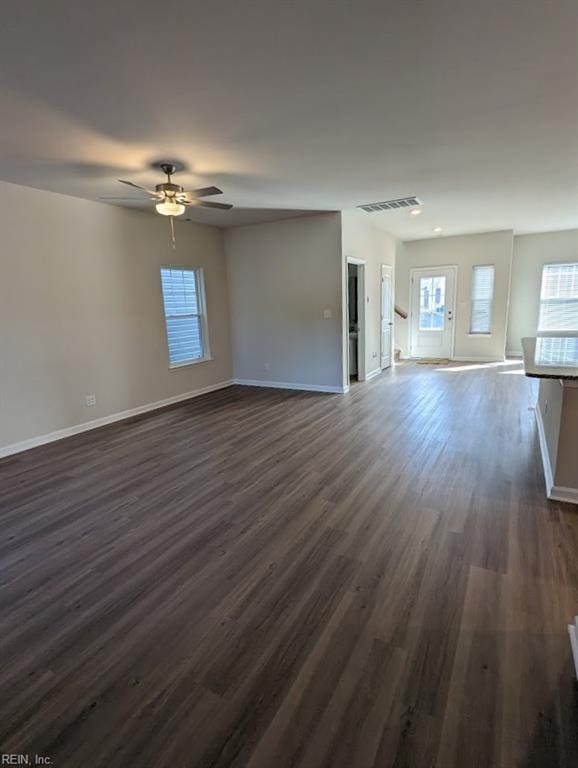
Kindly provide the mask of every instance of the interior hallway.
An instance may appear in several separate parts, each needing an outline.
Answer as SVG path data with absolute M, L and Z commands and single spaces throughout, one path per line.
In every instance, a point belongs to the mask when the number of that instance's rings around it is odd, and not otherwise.
M 335 768 L 572 766 L 578 765 L 578 720 L 567 626 L 578 605 L 578 516 L 573 506 L 547 502 L 534 418 L 535 384 L 519 374 L 519 365 L 438 367 L 403 364 L 342 396 L 234 387 L 164 410 L 0 461 L 1 585 L 0 744 L 2 751 L 49 755 L 55 766 L 179 766 L 322 767 Z

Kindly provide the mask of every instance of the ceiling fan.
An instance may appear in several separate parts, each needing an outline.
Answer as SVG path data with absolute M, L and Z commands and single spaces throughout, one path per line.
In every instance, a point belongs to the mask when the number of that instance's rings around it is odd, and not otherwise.
M 173 222 L 175 216 L 181 216 L 185 211 L 187 207 L 200 207 L 224 210 L 230 210 L 233 206 L 229 204 L 206 201 L 202 198 L 222 194 L 222 190 L 214 186 L 207 187 L 194 190 L 184 190 L 182 186 L 173 183 L 172 178 L 177 169 L 174 163 L 161 163 L 158 167 L 167 175 L 167 181 L 156 185 L 154 190 L 140 186 L 130 181 L 119 179 L 120 183 L 127 185 L 147 194 L 150 201 L 154 203 L 157 212 L 162 215 L 170 217 L 171 240 L 173 249 L 177 247 Z M 118 201 L 139 200 L 139 198 L 100 197 L 101 200 L 114 200 Z
M 140 186 L 130 181 L 119 179 L 120 183 L 125 184 L 149 195 L 149 200 L 155 204 L 156 211 L 161 215 L 174 217 L 182 215 L 188 207 L 200 207 L 224 210 L 230 210 L 233 206 L 229 204 L 206 201 L 201 198 L 222 194 L 222 190 L 214 186 L 207 187 L 194 190 L 184 190 L 182 186 L 173 183 L 172 178 L 177 169 L 173 163 L 162 163 L 158 166 L 167 175 L 167 181 L 156 185 L 154 190 Z M 136 200 L 140 198 L 100 197 L 104 200 Z

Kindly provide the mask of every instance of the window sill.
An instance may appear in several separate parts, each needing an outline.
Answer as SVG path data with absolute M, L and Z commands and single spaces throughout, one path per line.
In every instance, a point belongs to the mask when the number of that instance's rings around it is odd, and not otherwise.
M 539 330 L 535 333 L 537 337 L 548 338 L 574 338 L 578 333 L 578 328 L 572 330 L 557 331 L 553 330 Z
M 490 338 L 494 335 L 491 333 L 469 333 L 467 334 L 469 337 L 476 338 Z
M 169 364 L 169 369 L 173 370 L 214 360 L 213 356 L 208 356 L 196 359 L 188 361 L 181 362 L 179 363 Z

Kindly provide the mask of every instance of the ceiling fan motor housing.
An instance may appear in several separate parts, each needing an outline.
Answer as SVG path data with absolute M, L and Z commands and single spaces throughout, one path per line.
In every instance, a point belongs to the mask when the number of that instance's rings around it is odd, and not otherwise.
M 183 187 L 175 184 L 166 182 L 167 183 L 161 183 L 156 185 L 155 188 L 157 192 L 166 194 L 169 197 L 175 196 L 178 193 L 183 193 Z

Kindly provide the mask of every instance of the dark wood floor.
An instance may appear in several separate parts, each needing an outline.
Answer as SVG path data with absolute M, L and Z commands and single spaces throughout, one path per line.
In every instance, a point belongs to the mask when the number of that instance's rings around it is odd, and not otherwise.
M 305 767 L 529 768 L 578 765 L 578 713 L 566 624 L 578 610 L 578 509 L 546 501 L 534 419 L 535 385 L 508 367 L 455 370 L 407 364 L 341 396 L 233 387 L 163 411 L 0 461 L 1 581 L 0 749 L 49 756 L 55 768 Z

